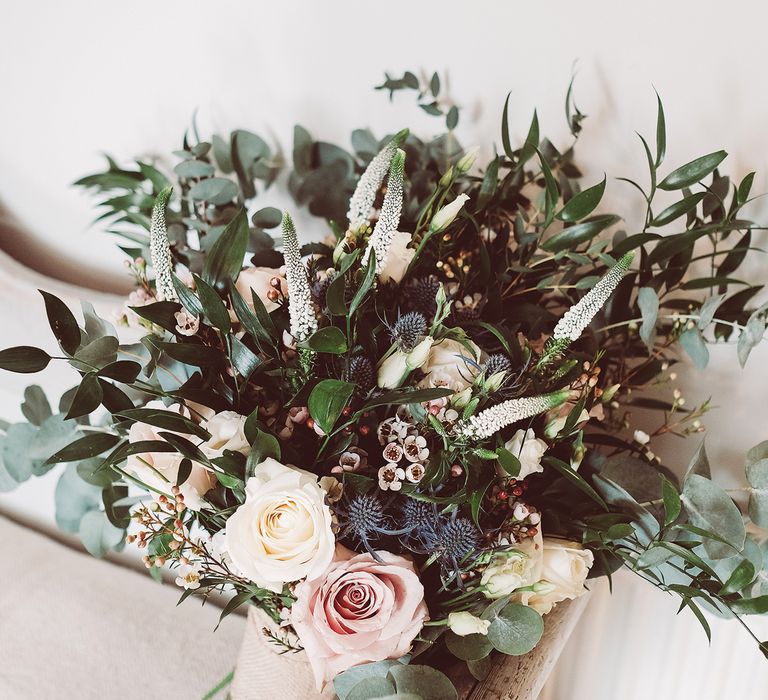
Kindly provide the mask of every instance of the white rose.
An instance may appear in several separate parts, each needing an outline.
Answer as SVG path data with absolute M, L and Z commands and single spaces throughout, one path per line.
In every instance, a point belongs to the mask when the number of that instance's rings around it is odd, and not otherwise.
M 486 635 L 490 626 L 490 620 L 484 620 L 466 611 L 460 612 L 451 612 L 448 616 L 448 623 L 450 628 L 453 633 L 459 636 L 464 636 L 472 634 L 479 634 Z
M 404 276 L 416 252 L 415 249 L 408 247 L 412 239 L 412 234 L 405 232 L 395 232 L 392 240 L 388 249 L 387 254 L 380 271 L 378 275 L 380 281 L 385 282 L 391 280 L 396 283 L 400 282 Z
M 183 456 L 175 452 L 152 452 L 132 455 L 127 458 L 126 470 L 148 486 L 163 494 L 170 496 L 171 490 L 176 483 Z M 198 511 L 204 506 L 203 496 L 216 484 L 215 476 L 203 465 L 192 461 L 192 470 L 188 478 L 179 488 L 185 504 L 190 510 Z M 130 427 L 128 439 L 131 443 L 149 440 L 163 440 L 158 432 L 171 432 L 144 423 L 136 422 Z M 177 404 L 166 407 L 159 401 L 151 401 L 144 407 L 148 409 L 163 410 L 189 418 L 189 411 Z M 182 435 L 182 437 L 194 440 L 194 436 Z
M 316 476 L 306 471 L 283 465 L 270 457 L 255 467 L 254 474 L 246 483 L 246 501 L 239 506 L 226 523 L 226 548 L 235 566 L 248 578 L 261 587 L 276 592 L 281 591 L 284 583 L 305 579 L 315 579 L 324 573 L 332 561 L 335 549 L 335 539 L 330 508 L 325 504 L 325 491 L 318 485 Z
M 233 411 L 224 411 L 216 414 L 204 423 L 204 427 L 212 436 L 200 446 L 201 451 L 210 458 L 222 456 L 225 450 L 239 452 L 247 456 L 250 452 L 250 445 L 244 433 L 245 417 Z
M 525 430 L 519 429 L 510 440 L 505 443 L 505 448 L 515 456 L 520 461 L 520 472 L 516 478 L 522 480 L 534 473 L 544 472 L 541 464 L 541 460 L 547 449 L 547 445 L 543 440 L 536 438 L 534 431 L 530 429 Z
M 556 603 L 578 597 L 586 592 L 585 583 L 589 571 L 594 561 L 593 553 L 578 543 L 556 538 L 545 538 L 543 544 L 543 567 L 539 583 L 544 585 L 537 585 L 538 591 L 527 592 L 521 595 L 520 602 L 533 608 L 542 615 L 549 613 Z
M 268 293 L 274 289 L 271 285 L 271 280 L 276 277 L 280 283 L 280 289 L 285 296 L 288 292 L 287 281 L 278 269 L 263 267 L 249 267 L 242 269 L 234 285 L 251 309 L 252 307 L 251 291 L 264 303 L 266 310 L 270 312 L 277 308 L 278 304 L 269 298 Z
M 456 340 L 445 339 L 433 345 L 428 358 L 421 368 L 427 375 L 419 384 L 420 388 L 444 386 L 460 392 L 472 385 L 477 368 L 469 360 L 479 362 L 481 353 L 480 349 L 471 341 L 467 341 L 471 351 Z
M 541 534 L 534 536 L 517 545 L 516 549 L 494 553 L 481 578 L 481 584 L 484 588 L 484 593 L 488 598 L 495 599 L 509 595 L 518 589 L 532 585 L 541 578 L 543 553 L 543 548 L 541 544 Z

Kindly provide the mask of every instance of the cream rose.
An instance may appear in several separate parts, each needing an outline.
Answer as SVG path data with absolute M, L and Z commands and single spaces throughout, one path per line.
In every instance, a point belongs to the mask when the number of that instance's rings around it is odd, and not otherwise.
M 547 449 L 547 445 L 543 440 L 536 438 L 534 431 L 530 429 L 525 430 L 519 429 L 505 445 L 505 448 L 515 456 L 520 461 L 520 471 L 516 479 L 524 479 L 534 473 L 543 472 L 544 468 L 541 464 L 541 460 Z
M 200 446 L 201 451 L 209 457 L 215 457 L 222 456 L 226 450 L 237 452 L 247 455 L 250 453 L 250 445 L 244 433 L 245 417 L 233 411 L 224 411 L 214 415 L 203 424 L 212 437 Z
M 412 371 L 422 366 L 428 359 L 434 340 L 430 335 L 417 344 L 415 348 L 408 353 L 404 352 L 398 348 L 388 357 L 380 363 L 377 374 L 377 384 L 380 388 L 391 389 L 398 388 Z
M 281 591 L 284 583 L 321 576 L 328 567 L 334 555 L 335 539 L 330 508 L 325 502 L 325 492 L 318 484 L 316 476 L 303 470 L 283 465 L 270 457 L 255 466 L 254 474 L 246 483 L 246 499 L 229 518 L 226 525 L 226 548 L 236 567 L 259 586 L 277 592 Z
M 132 455 L 127 458 L 126 470 L 148 486 L 165 495 L 171 495 L 171 490 L 176 483 L 183 456 L 175 452 L 152 452 Z M 191 510 L 200 510 L 204 505 L 203 497 L 216 483 L 215 476 L 201 464 L 193 461 L 191 474 L 179 488 L 185 504 Z M 131 443 L 142 441 L 163 441 L 158 432 L 170 432 L 144 423 L 136 422 L 130 428 L 128 438 Z M 189 418 L 188 410 L 176 403 L 167 407 L 160 401 L 151 401 L 144 408 L 171 412 Z M 194 441 L 194 436 L 183 435 L 181 436 Z
M 481 584 L 484 588 L 484 593 L 488 598 L 495 599 L 509 595 L 521 588 L 531 586 L 541 578 L 543 567 L 543 550 L 541 533 L 537 533 L 535 537 L 526 539 L 514 549 L 495 553 L 492 557 L 481 578 Z
M 266 310 L 270 312 L 277 308 L 278 304 L 269 298 L 268 293 L 274 289 L 271 285 L 271 280 L 276 277 L 280 283 L 280 290 L 284 296 L 288 293 L 287 281 L 278 269 L 263 267 L 247 267 L 241 271 L 236 281 L 235 286 L 248 305 L 252 307 L 251 291 L 264 303 Z
M 395 232 L 393 238 L 387 251 L 387 254 L 378 276 L 380 281 L 384 282 L 391 281 L 398 283 L 402 280 L 410 264 L 416 253 L 415 249 L 408 247 L 412 239 L 412 234 L 405 232 Z
M 375 661 L 400 658 L 407 653 L 428 615 L 422 584 L 412 562 L 405 558 L 385 551 L 377 551 L 377 559 L 368 553 L 358 554 L 338 545 L 335 560 L 321 578 L 300 582 L 295 589 L 296 601 L 291 608 L 290 621 L 308 655 L 319 690 L 341 672 L 353 666 Z
M 577 598 L 586 592 L 585 581 L 594 560 L 593 553 L 578 543 L 556 538 L 543 538 L 543 566 L 537 590 L 521 594 L 520 602 L 533 608 L 542 615 L 549 613 L 555 604 L 564 600 Z
M 481 350 L 471 341 L 466 341 L 470 349 L 457 341 L 449 339 L 444 339 L 432 345 L 429 356 L 421 368 L 427 375 L 419 384 L 420 388 L 442 386 L 450 388 L 457 392 L 461 392 L 472 384 L 477 370 L 469 360 L 480 362 Z

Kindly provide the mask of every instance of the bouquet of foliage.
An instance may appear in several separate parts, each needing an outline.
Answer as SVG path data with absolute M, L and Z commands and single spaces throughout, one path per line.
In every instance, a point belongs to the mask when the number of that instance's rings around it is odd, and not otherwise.
M 626 234 L 617 215 L 598 211 L 607 181 L 582 188 L 572 146 L 560 151 L 540 135 L 536 115 L 523 145 L 511 146 L 504 107 L 501 152 L 478 171 L 475 151 L 464 152 L 453 133 L 460 112 L 442 99 L 437 75 L 424 88 L 410 72 L 381 86 L 389 91 L 414 89 L 424 110 L 445 116 L 449 132 L 425 143 L 404 130 L 379 142 L 368 130 L 353 133 L 354 153 L 319 141 L 297 126 L 288 185 L 297 202 L 322 219 L 315 242 L 301 246 L 290 213 L 252 206 L 257 183 L 268 188 L 284 165 L 258 135 L 241 130 L 208 142 L 186 136 L 172 175 L 145 161 L 125 170 L 110 159 L 108 169 L 78 183 L 106 195 L 104 217 L 120 225 L 137 285 L 118 321 L 134 330 L 132 343 L 84 303 L 82 324 L 58 298 L 42 292 L 60 358 L 32 346 L 0 351 L 0 368 L 36 373 L 54 359 L 69 363 L 80 377 L 54 414 L 39 387 L 29 387 L 22 410 L 30 422 L 6 426 L 3 444 L 4 476 L 15 483 L 67 462 L 57 490 L 61 527 L 78 533 L 96 556 L 127 541 L 145 550 L 144 561 L 155 575 L 169 565 L 186 596 L 230 592 L 224 615 L 247 603 L 271 617 L 270 638 L 288 651 L 305 649 L 319 688 L 332 681 L 340 697 L 379 697 L 408 692 L 418 697 L 456 697 L 446 672 L 463 660 L 478 679 L 492 671 L 494 654 L 525 655 L 541 640 L 544 614 L 586 591 L 587 580 L 624 566 L 681 600 L 709 631 L 702 608 L 735 617 L 768 611 L 768 552 L 758 529 L 768 526 L 768 441 L 750 450 L 746 459 L 748 515 L 712 480 L 702 444 L 681 481 L 651 450 L 655 436 L 699 434 L 707 404 L 691 408 L 670 384 L 680 347 L 699 368 L 707 365 L 709 342 L 736 338 L 741 363 L 764 334 L 768 306 L 747 308 L 758 288 L 733 277 L 750 252 L 753 224 L 739 215 L 750 196 L 751 174 L 734 186 L 718 169 L 726 154 L 720 150 L 668 171 L 664 167 L 666 131 L 660 100 L 654 148 L 643 139 L 650 183 L 635 184 L 647 213 L 642 231 Z M 574 143 L 583 125 L 569 91 L 565 109 Z M 631 422 L 638 410 L 657 412 L 658 426 L 645 432 Z

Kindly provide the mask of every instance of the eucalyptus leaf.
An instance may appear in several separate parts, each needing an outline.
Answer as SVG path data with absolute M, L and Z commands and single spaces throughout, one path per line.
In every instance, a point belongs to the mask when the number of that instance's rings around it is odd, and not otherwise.
M 398 695 L 412 694 L 425 700 L 456 700 L 458 696 L 456 689 L 446 675 L 436 669 L 426 665 L 398 664 L 390 667 L 388 676 L 394 680 Z
M 34 425 L 39 426 L 52 414 L 51 408 L 45 393 L 41 387 L 37 385 L 27 386 L 24 392 L 24 401 L 21 406 L 21 410 L 26 419 Z
M 709 361 L 709 352 L 700 330 L 697 328 L 692 328 L 684 331 L 680 336 L 679 341 L 681 345 L 698 369 L 705 369 Z
M 78 534 L 88 552 L 95 557 L 103 557 L 107 552 L 120 544 L 123 539 L 124 531 L 114 526 L 108 519 L 104 512 L 94 509 L 85 513 L 80 521 Z
M 194 185 L 190 189 L 189 194 L 191 198 L 197 201 L 204 201 L 216 205 L 226 204 L 237 198 L 238 192 L 238 188 L 236 184 L 227 178 L 214 177 L 202 181 Z
M 639 333 L 641 338 L 648 348 L 651 353 L 654 348 L 656 335 L 655 329 L 659 308 L 659 299 L 655 290 L 650 287 L 643 287 L 638 290 L 638 306 L 641 312 L 642 318 L 642 323 Z
M 730 544 L 728 545 L 712 539 L 705 539 L 704 545 L 708 555 L 713 559 L 720 559 L 732 556 L 743 549 L 746 536 L 744 521 L 738 508 L 732 500 L 723 490 L 708 479 L 697 474 L 689 474 L 685 480 L 681 497 L 682 503 L 692 524 L 700 528 L 712 531 Z
M 525 654 L 532 650 L 540 640 L 544 629 L 544 624 L 541 615 L 532 608 L 520 604 L 510 603 L 501 610 L 489 617 L 483 615 L 484 619 L 491 619 L 491 624 L 488 630 L 487 638 L 495 649 L 505 654 L 517 656 Z

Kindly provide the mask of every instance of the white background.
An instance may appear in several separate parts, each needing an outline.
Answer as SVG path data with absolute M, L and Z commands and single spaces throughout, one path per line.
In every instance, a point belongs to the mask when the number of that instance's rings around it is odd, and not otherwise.
M 95 214 L 90 199 L 70 186 L 75 179 L 102 166 L 100 152 L 107 151 L 119 159 L 169 152 L 178 146 L 195 110 L 202 135 L 244 127 L 279 142 L 289 158 L 293 125 L 299 123 L 324 140 L 346 144 L 353 128 L 370 127 L 377 136 L 408 126 L 425 138 L 440 130 L 438 121 L 419 112 L 411 95 L 400 95 L 390 105 L 384 93 L 371 90 L 387 72 L 440 70 L 461 113 L 457 136 L 464 145 L 481 144 L 486 159 L 499 141 L 500 112 L 506 92 L 511 91 L 510 127 L 515 141 L 523 138 L 536 105 L 543 131 L 559 146 L 568 142 L 563 107 L 565 91 L 575 65 L 577 103 L 588 116 L 579 149 L 588 184 L 608 175 L 644 178 L 644 158 L 635 130 L 653 137 L 656 105 L 653 87 L 662 95 L 667 114 L 670 168 L 723 146 L 731 155 L 722 168 L 736 178 L 756 169 L 755 192 L 768 190 L 768 98 L 764 34 L 768 13 L 759 2 L 479 2 L 272 2 L 135 1 L 130 3 L 49 0 L 9 4 L 3 10 L 3 39 L 0 45 L 0 200 L 28 232 L 24 238 L 0 242 L 47 273 L 103 289 L 125 290 L 128 286 L 113 240 L 89 225 Z M 652 594 L 639 593 L 599 621 L 583 626 L 577 666 L 563 661 L 558 698 L 627 698 L 631 689 L 660 698 L 765 697 L 767 664 L 741 644 L 736 627 L 717 631 L 733 655 L 707 653 L 703 637 L 680 618 L 658 617 L 659 602 Z M 734 346 L 713 349 L 713 367 L 706 377 L 688 368 L 681 384 L 690 403 L 713 395 L 719 409 L 708 418 L 710 454 L 728 484 L 736 484 L 744 451 L 768 435 L 768 412 L 765 402 L 767 348 L 765 344 L 753 354 L 745 373 L 738 371 Z M 1 305 L 0 346 L 45 336 L 40 303 L 31 296 L 13 299 L 7 291 Z M 0 505 L 50 523 L 53 485 L 47 480 L 2 497 Z M 626 213 L 630 234 L 640 207 L 630 187 L 609 178 L 608 205 Z M 0 375 L 0 396 L 17 395 L 25 380 Z M 265 194 L 259 204 L 291 205 L 279 188 Z M 681 465 L 694 447 L 691 442 L 667 447 Z M 6 398 L 0 404 L 0 417 L 16 417 L 16 402 Z M 305 237 L 320 237 L 323 228 L 302 218 Z M 758 674 L 750 687 L 728 694 L 746 674 Z M 768 279 L 764 258 L 752 267 L 753 279 Z M 67 385 L 54 371 L 45 374 L 46 382 L 59 387 Z M 621 620 L 621 639 L 615 639 L 611 620 Z M 765 220 L 766 209 L 758 205 L 753 213 Z

